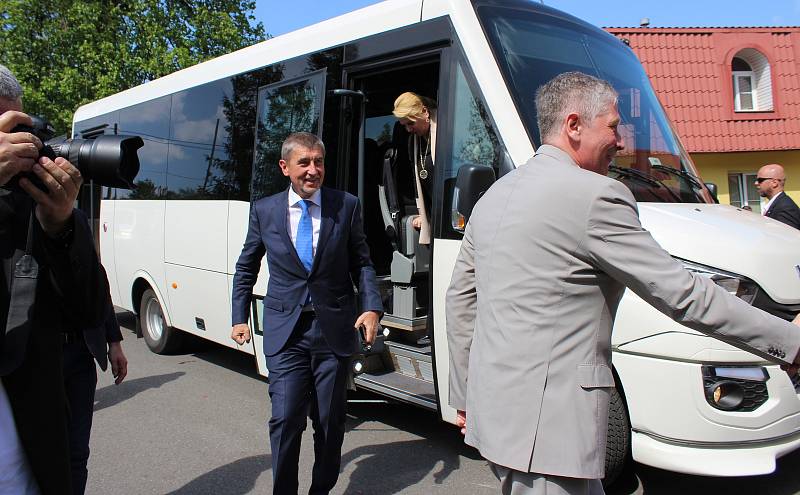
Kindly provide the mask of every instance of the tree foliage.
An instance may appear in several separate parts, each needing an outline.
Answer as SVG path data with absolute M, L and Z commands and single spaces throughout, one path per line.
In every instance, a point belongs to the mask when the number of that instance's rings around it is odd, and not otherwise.
M 25 89 L 24 102 L 26 112 L 46 116 L 60 133 L 69 131 L 73 111 L 79 106 L 265 39 L 263 24 L 254 22 L 255 1 L 247 0 L 0 0 L 0 61 L 14 73 Z

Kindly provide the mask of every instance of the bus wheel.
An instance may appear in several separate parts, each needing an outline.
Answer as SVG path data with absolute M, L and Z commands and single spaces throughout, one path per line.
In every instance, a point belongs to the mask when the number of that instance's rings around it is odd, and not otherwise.
M 140 305 L 139 317 L 143 336 L 147 345 L 152 352 L 159 354 L 164 354 L 175 350 L 179 344 L 180 336 L 179 331 L 167 325 L 163 315 L 162 307 L 155 293 L 152 289 L 147 289 L 143 294 Z
M 610 396 L 608 434 L 605 462 L 605 477 L 602 484 L 606 487 L 610 486 L 619 476 L 623 471 L 629 458 L 630 452 L 630 440 L 631 434 L 627 410 L 626 406 L 622 397 L 616 388 L 612 388 Z

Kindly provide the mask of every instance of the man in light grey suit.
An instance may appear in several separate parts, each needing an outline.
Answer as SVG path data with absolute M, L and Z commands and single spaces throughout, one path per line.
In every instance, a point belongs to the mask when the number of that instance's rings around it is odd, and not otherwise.
M 611 332 L 617 307 L 626 286 L 660 311 L 685 325 L 787 367 L 798 358 L 800 328 L 752 307 L 705 278 L 692 275 L 658 245 L 640 223 L 635 199 L 625 185 L 605 176 L 609 164 L 623 143 L 618 130 L 617 92 L 606 82 L 574 71 L 558 76 L 537 90 L 538 125 L 544 143 L 528 163 L 499 180 L 478 202 L 468 224 L 447 295 L 447 328 L 450 353 L 450 404 L 459 411 L 459 422 L 465 425 L 465 440 L 489 460 L 505 494 L 601 494 L 610 391 L 614 384 L 611 367 Z

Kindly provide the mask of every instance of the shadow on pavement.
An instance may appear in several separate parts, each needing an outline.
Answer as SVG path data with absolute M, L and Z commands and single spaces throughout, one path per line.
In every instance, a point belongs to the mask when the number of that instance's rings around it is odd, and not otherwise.
M 261 474 L 271 468 L 271 456 L 267 454 L 243 458 L 208 472 L 191 481 L 182 487 L 167 494 L 172 495 L 224 494 L 229 495 L 240 495 L 250 493 L 254 490 L 256 481 Z
M 427 439 L 404 441 L 376 445 L 368 445 L 355 448 L 343 454 L 342 461 L 343 467 L 349 464 L 355 464 L 356 468 L 350 476 L 348 486 L 343 493 L 355 495 L 380 493 L 388 495 L 398 493 L 421 482 L 434 468 L 439 467 L 433 476 L 437 485 L 442 484 L 447 477 L 460 466 L 459 455 L 444 448 L 438 448 Z
M 130 398 L 146 390 L 158 388 L 166 383 L 176 380 L 185 374 L 185 372 L 175 372 L 166 374 L 151 376 L 124 381 L 121 385 L 110 385 L 97 390 L 95 394 L 95 401 L 94 412 L 113 406 Z
M 411 406 L 394 403 L 352 403 L 348 404 L 347 436 L 361 431 L 372 430 L 373 421 L 376 428 L 401 430 L 422 438 L 418 440 L 402 441 L 376 445 L 365 445 L 343 452 L 342 459 L 343 470 L 348 464 L 355 464 L 356 468 L 350 477 L 345 494 L 394 494 L 417 484 L 434 469 L 433 477 L 436 484 L 441 484 L 461 466 L 460 458 L 481 459 L 477 451 L 465 445 L 462 437 L 456 428 L 441 421 L 436 413 Z

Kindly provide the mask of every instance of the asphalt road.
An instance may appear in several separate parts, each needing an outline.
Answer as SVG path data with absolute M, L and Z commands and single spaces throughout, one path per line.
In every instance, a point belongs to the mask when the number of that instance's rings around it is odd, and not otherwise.
M 109 372 L 99 376 L 96 398 L 87 494 L 207 494 L 232 495 L 271 492 L 270 458 L 266 426 L 269 410 L 266 380 L 257 375 L 253 357 L 208 343 L 191 342 L 181 355 L 158 356 L 149 352 L 143 340 L 135 338 L 133 315 L 120 313 L 129 365 L 129 375 L 122 385 L 115 386 Z M 409 406 L 372 400 L 378 396 L 358 395 L 364 402 L 351 402 L 348 407 L 347 431 L 343 448 L 342 473 L 333 493 L 359 495 L 426 494 L 430 493 L 476 495 L 497 493 L 497 483 L 476 451 L 464 445 L 456 428 L 441 422 L 435 414 Z M 791 454 L 780 460 L 775 474 L 745 478 L 715 478 L 681 475 L 635 464 L 609 491 L 608 495 L 737 494 L 800 495 L 800 453 Z M 300 464 L 300 493 L 308 491 L 313 456 L 310 423 L 304 435 Z

